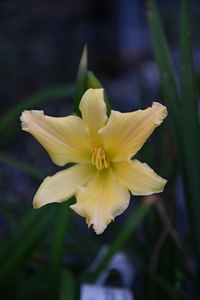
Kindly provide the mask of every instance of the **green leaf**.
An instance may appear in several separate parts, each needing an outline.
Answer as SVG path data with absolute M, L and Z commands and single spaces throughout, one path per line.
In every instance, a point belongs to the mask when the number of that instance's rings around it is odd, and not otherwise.
M 145 268 L 140 268 L 146 273 L 152 277 L 159 285 L 162 290 L 162 292 L 164 292 L 167 297 L 163 299 L 180 300 L 184 300 L 184 299 L 180 292 L 169 283 L 162 275 L 157 272 L 152 271 L 152 270 L 147 267 L 143 267 Z
M 190 220 L 192 228 L 192 233 L 194 236 L 194 240 L 200 264 L 200 237 L 199 233 L 200 223 L 199 213 L 200 209 L 200 187 L 199 183 L 200 173 L 200 137 L 198 115 L 198 110 L 196 86 L 196 81 L 193 64 L 193 56 L 191 34 L 191 4 L 189 0 L 183 0 L 181 8 L 180 37 L 180 72 L 181 86 L 182 108 L 182 131 L 185 156 L 184 162 L 186 166 L 187 173 L 185 176 L 185 181 L 187 181 L 187 187 L 190 191 L 187 191 L 186 200 Z
M 48 175 L 46 173 L 41 170 L 40 170 L 25 162 L 15 158 L 12 156 L 0 151 L 0 161 L 12 167 L 22 171 L 27 174 L 41 181 L 42 180 Z
M 72 275 L 68 270 L 62 269 L 61 279 L 60 294 L 59 300 L 64 300 L 68 299 L 73 300 L 77 299 L 77 287 L 75 278 Z
M 11 286 L 8 284 L 6 287 L 6 283 L 9 283 L 15 278 L 20 267 L 22 267 L 24 263 L 28 257 L 36 248 L 41 242 L 51 223 L 54 216 L 55 205 L 50 205 L 46 206 L 34 211 L 35 212 L 31 221 L 26 229 L 23 234 L 21 234 L 19 238 L 13 243 L 10 249 L 8 249 L 6 254 L 1 260 L 0 276 L 0 280 L 1 292 L 3 284 L 4 288 Z
M 26 293 L 25 297 L 17 299 L 29 299 L 31 294 L 31 296 L 32 298 L 34 294 L 37 295 L 40 293 L 42 294 L 42 290 L 44 285 L 45 285 L 47 276 L 46 272 L 46 268 L 42 268 L 42 266 L 38 266 L 37 272 L 33 272 L 29 278 L 27 278 L 27 277 L 23 280 L 21 288 L 24 289 L 24 286 L 26 286 Z M 44 299 L 43 297 L 42 299 Z M 46 297 L 45 299 L 47 299 Z
M 179 96 L 174 78 L 172 65 L 167 44 L 157 8 L 154 0 L 147 0 L 148 12 L 148 16 L 154 51 L 160 74 L 161 79 L 161 83 L 163 90 L 165 99 L 172 122 L 175 140 L 177 148 L 177 156 L 179 163 L 179 167 L 181 171 L 182 175 L 187 208 L 191 229 L 193 244 L 196 248 L 196 253 L 200 265 L 200 238 L 198 232 L 200 226 L 200 222 L 198 214 L 200 210 L 200 186 L 198 183 L 200 176 L 200 140 L 197 110 L 196 89 L 196 80 L 194 75 L 193 64 L 191 40 L 191 15 L 190 0 L 182 0 L 180 33 L 181 69 L 180 75 L 181 79 L 181 101 L 179 100 Z
M 81 280 L 85 280 L 93 282 L 98 278 L 100 274 L 105 268 L 115 253 L 126 243 L 137 227 L 147 215 L 149 212 L 151 208 L 152 207 L 146 204 L 141 204 L 134 213 L 134 214 L 130 216 L 130 217 L 126 223 L 118 233 L 116 238 L 112 243 L 109 250 L 103 258 L 99 265 L 97 267 L 95 271 L 91 273 L 88 270 L 85 275 L 84 273 L 82 276 Z
M 166 40 L 163 28 L 160 18 L 158 10 L 154 0 L 146 0 L 147 4 L 147 12 L 150 30 L 153 48 L 155 57 L 158 67 L 160 75 L 161 80 L 161 84 L 166 105 L 169 112 L 169 118 L 171 118 L 175 142 L 177 150 L 177 158 L 179 163 L 179 167 L 183 176 L 185 190 L 186 194 L 188 190 L 188 183 L 186 177 L 187 172 L 186 167 L 184 163 L 185 159 L 184 147 L 183 142 L 183 136 L 181 118 L 182 109 L 181 108 L 181 103 L 178 91 L 175 80 L 173 68 L 169 50 L 168 44 Z
M 64 249 L 66 235 L 70 225 L 71 210 L 68 206 L 72 204 L 72 199 L 65 202 L 61 203 L 57 206 L 56 211 L 56 216 L 54 220 L 54 227 L 52 243 L 51 250 L 51 256 L 49 268 L 49 280 L 48 295 L 49 295 L 48 299 L 57 299 L 60 285 L 61 274 L 62 268 L 62 257 Z
M 11 232 L 11 231 L 4 235 L 1 239 L 0 256 L 1 258 L 5 255 L 15 242 L 17 242 L 22 234 L 34 223 L 37 217 L 37 211 L 31 208 L 27 208 L 24 204 L 22 208 L 20 204 L 16 205 L 16 207 L 11 202 L 10 204 L 8 199 L 6 199 L 6 202 L 3 202 L 1 198 L 0 207 L 0 212 L 3 213 L 6 211 L 11 215 L 14 220 L 15 224 L 13 224 L 15 227 L 15 231 Z M 16 214 L 18 215 L 22 214 L 20 218 L 16 218 Z
M 180 106 L 180 100 L 175 80 L 173 67 L 167 42 L 165 36 L 162 24 L 160 18 L 159 13 L 154 0 L 146 0 L 147 4 L 147 14 L 149 22 L 151 36 L 152 44 L 160 75 L 162 88 L 164 96 L 172 121 L 173 128 L 177 139 L 178 149 L 182 143 L 180 139 L 181 126 L 180 121 L 180 115 L 181 111 Z
M 87 88 L 86 85 L 87 63 L 87 47 L 85 44 L 83 51 L 82 56 L 80 61 L 76 79 L 75 89 L 74 98 L 74 113 L 79 116 L 81 116 L 81 113 L 79 109 L 79 104 L 81 99 Z
M 56 87 L 46 89 L 35 94 L 27 98 L 21 102 L 2 116 L 0 118 L 0 134 L 1 132 L 0 146 L 4 145 L 5 144 L 20 132 L 20 125 L 19 118 L 22 112 L 27 109 L 32 109 L 36 107 L 36 106 L 49 101 L 53 99 L 57 100 L 59 97 L 61 98 L 69 96 L 73 94 L 73 89 L 75 88 L 71 85 L 67 85 L 63 86 L 54 86 Z
M 18 120 L 23 110 L 32 109 L 37 105 L 47 102 L 53 98 L 57 99 L 59 97 L 66 97 L 70 95 L 72 95 L 74 88 L 72 85 L 64 85 L 60 86 L 56 86 L 52 88 L 48 88 L 37 93 L 25 99 L 17 105 L 12 109 L 8 111 L 5 115 L 0 117 L 0 131 L 2 131 L 6 130 L 8 126 L 12 124 L 13 121 Z

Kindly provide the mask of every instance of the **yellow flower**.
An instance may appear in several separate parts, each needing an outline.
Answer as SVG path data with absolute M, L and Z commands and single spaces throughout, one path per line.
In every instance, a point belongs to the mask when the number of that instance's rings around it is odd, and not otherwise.
M 157 126 L 159 126 L 167 115 L 167 111 L 165 107 L 158 103 L 153 103 L 152 107 L 146 109 L 128 113 L 121 113 L 117 111 L 112 111 L 109 119 L 107 116 L 103 93 L 103 89 L 89 89 L 83 96 L 80 103 L 80 110 L 82 114 L 82 118 L 73 115 L 65 117 L 61 117 L 57 118 L 44 115 L 44 111 L 24 111 L 21 117 L 22 125 L 22 129 L 32 134 L 46 150 L 55 164 L 62 166 L 70 162 L 75 163 L 75 165 L 67 169 L 61 171 L 50 177 L 47 177 L 40 186 L 34 198 L 33 204 L 36 209 L 48 203 L 65 201 L 74 195 L 77 201 L 76 204 L 69 206 L 78 214 L 86 218 L 86 222 L 90 228 L 91 224 L 98 235 L 103 232 L 107 226 L 116 216 L 121 214 L 129 205 L 130 195 L 129 191 L 134 195 L 148 195 L 161 192 L 166 184 L 166 180 L 157 175 L 148 165 L 132 158 L 139 150 Z

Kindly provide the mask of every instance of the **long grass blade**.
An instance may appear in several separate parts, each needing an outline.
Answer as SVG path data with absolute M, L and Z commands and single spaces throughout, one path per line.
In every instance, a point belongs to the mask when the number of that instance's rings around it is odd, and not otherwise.
M 74 113 L 79 116 L 81 116 L 81 113 L 79 109 L 79 104 L 81 99 L 87 88 L 86 87 L 86 83 L 87 65 L 87 45 L 85 45 L 83 51 L 82 56 L 80 61 L 78 70 L 76 78 L 75 90 L 74 95 Z
M 176 87 L 176 83 L 173 74 L 173 70 L 166 39 L 164 33 L 157 8 L 154 0 L 147 0 L 148 16 L 154 51 L 160 74 L 161 79 L 161 83 L 163 90 L 165 99 L 172 122 L 175 140 L 177 148 L 177 156 L 179 163 L 179 167 L 182 175 L 187 208 L 193 241 L 193 245 L 195 245 L 199 263 L 200 261 L 200 238 L 198 234 L 198 229 L 200 225 L 198 214 L 200 207 L 200 186 L 198 183 L 200 176 L 200 146 L 199 131 L 195 85 L 196 83 L 194 75 L 193 64 L 191 40 L 191 24 L 190 15 L 191 17 L 190 0 L 182 0 L 181 19 L 181 24 L 180 28 L 181 36 L 181 41 L 180 45 L 181 51 L 181 102 L 179 99 L 179 95 Z
M 49 299 L 57 299 L 60 285 L 62 266 L 62 256 L 64 249 L 66 235 L 69 228 L 71 214 L 71 210 L 68 205 L 72 204 L 72 200 L 69 200 L 69 201 L 59 204 L 56 210 L 56 215 L 54 223 L 54 229 L 52 243 L 51 252 L 51 256 L 49 270 L 49 285 L 48 289 Z
M 186 196 L 189 197 L 189 184 L 187 180 L 187 172 L 185 162 L 185 154 L 183 142 L 182 129 L 181 119 L 182 113 L 181 101 L 180 100 L 178 90 L 176 86 L 172 64 L 170 56 L 169 49 L 165 36 L 162 24 L 160 18 L 158 10 L 154 0 L 147 0 L 147 12 L 151 34 L 154 53 L 158 67 L 160 75 L 163 92 L 166 103 L 172 123 L 175 141 L 176 146 L 177 150 L 177 156 L 180 170 L 182 174 L 184 183 L 184 188 Z M 190 210 L 188 213 L 190 214 Z
M 42 104 L 52 99 L 58 99 L 56 98 L 71 96 L 73 93 L 74 88 L 73 85 L 67 84 L 69 85 L 56 86 L 52 88 L 48 88 L 37 93 L 27 98 L 22 101 L 17 105 L 10 110 L 0 118 L 0 131 L 2 131 L 6 129 L 14 120 L 18 120 L 23 110 L 30 109 L 32 109 L 38 105 Z
M 186 197 L 186 202 L 190 215 L 189 215 L 192 228 L 192 232 L 200 264 L 200 234 L 199 236 L 200 220 L 199 216 L 200 208 L 200 186 L 199 182 L 200 176 L 200 137 L 198 115 L 198 111 L 196 87 L 196 81 L 194 73 L 191 34 L 191 2 L 188 0 L 183 0 L 181 8 L 180 31 L 180 72 L 181 86 L 182 108 L 182 125 L 183 141 L 185 153 L 185 161 L 187 173 L 186 178 L 188 185 L 189 193 Z
M 34 217 L 29 225 L 26 229 L 24 233 L 19 237 L 8 251 L 5 257 L 1 258 L 0 277 L 0 287 L 1 292 L 3 286 L 5 288 L 7 283 L 8 283 L 7 287 L 9 287 L 9 283 L 16 275 L 18 270 L 24 263 L 27 258 L 40 243 L 42 239 L 47 231 L 52 220 L 53 219 L 55 206 L 51 204 L 51 206 L 40 208 L 40 210 L 35 211 Z
M 89 279 L 87 280 L 93 282 L 95 281 L 106 266 L 115 253 L 126 243 L 137 227 L 147 215 L 149 212 L 151 208 L 151 206 L 145 204 L 141 204 L 134 213 L 134 214 L 130 216 L 130 217 L 125 225 L 117 235 L 116 239 L 113 241 L 111 245 L 109 250 L 102 260 L 100 264 L 98 266 L 95 271 L 90 274 L 83 274 L 83 277 Z
M 38 169 L 25 162 L 15 158 L 12 156 L 1 151 L 0 152 L 0 160 L 1 162 L 19 170 L 22 171 L 28 175 L 29 175 L 41 181 L 42 180 L 48 175 L 46 173 L 41 170 Z
M 147 6 L 147 14 L 149 22 L 152 44 L 160 75 L 162 88 L 164 95 L 164 97 L 172 119 L 172 123 L 175 134 L 178 139 L 178 147 L 181 147 L 180 134 L 181 131 L 180 116 L 181 111 L 180 106 L 180 99 L 178 91 L 175 80 L 174 72 L 169 50 L 168 46 L 163 29 L 158 10 L 155 4 L 154 0 L 146 0 Z
M 61 286 L 58 300 L 64 300 L 68 299 L 73 300 L 77 299 L 77 287 L 75 278 L 72 275 L 68 270 L 63 269 L 62 271 L 61 278 Z

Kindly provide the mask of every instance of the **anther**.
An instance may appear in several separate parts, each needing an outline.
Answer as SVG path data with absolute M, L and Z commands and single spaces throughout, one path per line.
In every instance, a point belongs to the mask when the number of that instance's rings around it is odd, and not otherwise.
M 94 138 L 93 142 L 94 146 L 91 150 L 93 152 L 92 157 L 92 163 L 95 167 L 96 165 L 97 170 L 102 170 L 103 168 L 107 168 L 109 167 L 109 163 L 106 157 L 104 150 L 100 149 L 102 148 L 97 148 L 96 140 Z

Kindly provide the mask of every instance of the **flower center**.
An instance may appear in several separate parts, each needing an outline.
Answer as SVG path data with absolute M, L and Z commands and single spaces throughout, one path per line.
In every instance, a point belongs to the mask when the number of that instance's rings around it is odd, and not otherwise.
M 97 148 L 96 140 L 94 138 L 93 143 L 94 147 L 90 150 L 93 152 L 92 157 L 92 163 L 95 167 L 96 165 L 97 170 L 101 170 L 105 168 L 107 169 L 109 166 L 109 161 L 107 159 L 105 152 L 101 148 Z

